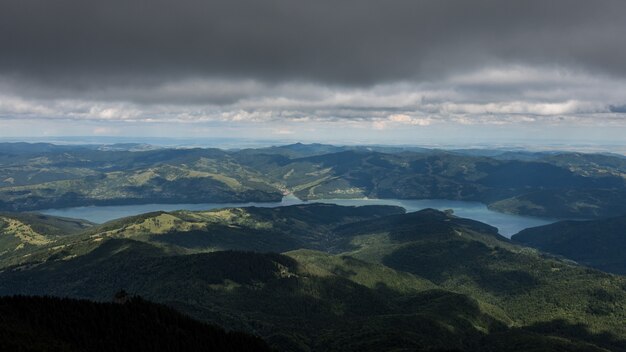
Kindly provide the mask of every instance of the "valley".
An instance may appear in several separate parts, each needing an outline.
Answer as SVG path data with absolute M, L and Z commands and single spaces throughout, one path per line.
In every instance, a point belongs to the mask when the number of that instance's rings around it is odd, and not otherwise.
M 304 351 L 377 350 L 376 346 L 395 346 L 400 349 L 524 351 L 530 349 L 558 349 L 566 351 L 626 350 L 626 332 L 622 323 L 626 316 L 626 278 L 596 271 L 513 243 L 491 226 L 433 209 L 407 213 L 402 207 L 375 205 L 355 207 L 326 204 L 303 204 L 272 208 L 251 207 L 194 211 L 154 212 L 89 226 L 78 232 L 46 237 L 51 242 L 7 251 L 0 258 L 0 294 L 50 295 L 104 301 L 121 288 L 155 302 L 160 302 L 206 322 L 257 335 L 279 350 Z M 50 217 L 45 221 L 56 222 L 58 218 Z
M 402 207 L 408 211 L 415 211 L 430 208 L 441 210 L 451 210 L 459 216 L 475 219 L 497 227 L 502 235 L 509 237 L 527 228 L 549 224 L 557 220 L 497 212 L 478 202 L 441 200 L 371 199 L 319 199 L 308 201 L 303 201 L 292 195 L 284 196 L 281 202 L 239 203 L 173 204 L 154 204 L 110 206 L 96 206 L 56 209 L 45 209 L 36 212 L 49 215 L 84 219 L 98 223 L 102 223 L 126 216 L 137 215 L 149 212 L 162 211 L 187 210 L 198 211 L 229 207 L 275 207 L 299 204 L 321 203 L 351 206 L 374 205 L 389 205 Z
M 621 201 L 626 195 L 626 157 L 615 155 L 568 153 L 492 153 L 489 157 L 463 150 L 455 151 L 374 147 L 340 147 L 318 144 L 296 144 L 277 147 L 236 150 L 204 149 L 160 149 L 144 151 L 121 150 L 94 146 L 59 146 L 44 144 L 0 144 L 0 211 L 30 211 L 76 207 L 118 205 L 280 202 L 284 194 L 293 193 L 297 198 L 307 201 L 322 199 L 399 199 L 404 200 L 439 199 L 485 203 L 491 210 L 504 213 L 556 219 L 587 219 L 621 215 L 626 212 L 626 207 Z

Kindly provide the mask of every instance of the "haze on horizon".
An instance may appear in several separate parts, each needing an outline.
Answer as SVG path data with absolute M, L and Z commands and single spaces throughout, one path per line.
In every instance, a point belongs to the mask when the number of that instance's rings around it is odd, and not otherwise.
M 582 1 L 404 0 L 287 1 L 113 0 L 102 2 L 71 0 L 7 0 L 0 3 L 0 138 L 23 137 L 85 136 L 202 138 L 219 137 L 355 143 L 547 143 L 626 144 L 626 2 L 617 0 Z

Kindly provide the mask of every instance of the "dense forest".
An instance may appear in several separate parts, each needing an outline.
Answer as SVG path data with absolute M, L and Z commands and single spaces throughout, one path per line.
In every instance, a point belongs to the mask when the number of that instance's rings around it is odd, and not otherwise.
M 199 320 L 231 330 L 261 336 L 271 347 L 284 351 L 378 351 L 383 347 L 396 350 L 463 351 L 526 351 L 533 350 L 586 351 L 626 351 L 626 278 L 588 268 L 517 244 L 500 235 L 494 227 L 449 213 L 430 209 L 409 213 L 392 206 L 345 207 L 327 204 L 306 204 L 275 208 L 238 208 L 197 211 L 156 212 L 89 226 L 78 233 L 70 226 L 65 234 L 35 233 L 47 241 L 34 243 L 31 222 L 37 220 L 39 232 L 61 220 L 54 218 L 5 218 L 21 222 L 12 231 L 0 257 L 0 295 L 50 295 L 108 302 L 119 288 L 173 308 Z M 15 246 L 18 241 L 30 242 L 30 246 Z
M 512 240 L 518 243 L 573 260 L 582 264 L 608 272 L 626 275 L 626 235 L 626 216 L 586 221 L 564 221 L 538 227 L 526 229 L 513 236 Z
M 221 328 L 196 321 L 165 306 L 148 302 L 138 297 L 126 297 L 126 301 L 117 303 L 97 303 L 92 301 L 43 297 L 11 296 L 13 297 L 0 297 L 0 351 L 27 351 L 36 352 L 51 351 L 66 352 L 157 351 L 170 352 L 181 351 L 222 351 L 226 352 L 247 351 L 271 351 L 267 344 L 257 337 L 237 332 L 226 332 Z

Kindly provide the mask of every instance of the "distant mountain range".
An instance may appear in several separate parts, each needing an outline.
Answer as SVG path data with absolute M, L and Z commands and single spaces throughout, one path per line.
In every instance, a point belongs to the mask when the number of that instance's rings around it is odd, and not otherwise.
M 277 201 L 288 192 L 306 200 L 325 198 L 359 198 L 443 199 L 481 201 L 496 211 L 555 218 L 595 218 L 622 215 L 626 213 L 626 158 L 614 155 L 599 154 L 457 150 L 448 151 L 403 147 L 343 147 L 319 144 L 301 144 L 231 151 L 216 149 L 166 149 L 152 150 L 142 145 L 94 146 L 60 146 L 48 144 L 0 143 L 0 211 L 25 211 L 76 206 L 125 204 Z

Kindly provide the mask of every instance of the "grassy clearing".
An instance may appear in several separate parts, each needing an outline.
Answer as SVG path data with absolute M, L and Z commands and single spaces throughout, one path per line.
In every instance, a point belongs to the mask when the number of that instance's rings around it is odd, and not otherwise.
M 14 219 L 4 217 L 0 217 L 0 218 L 5 225 L 0 231 L 0 235 L 9 236 L 13 236 L 23 243 L 31 245 L 40 246 L 48 244 L 53 242 L 45 236 L 34 231 L 30 225 L 26 224 Z

